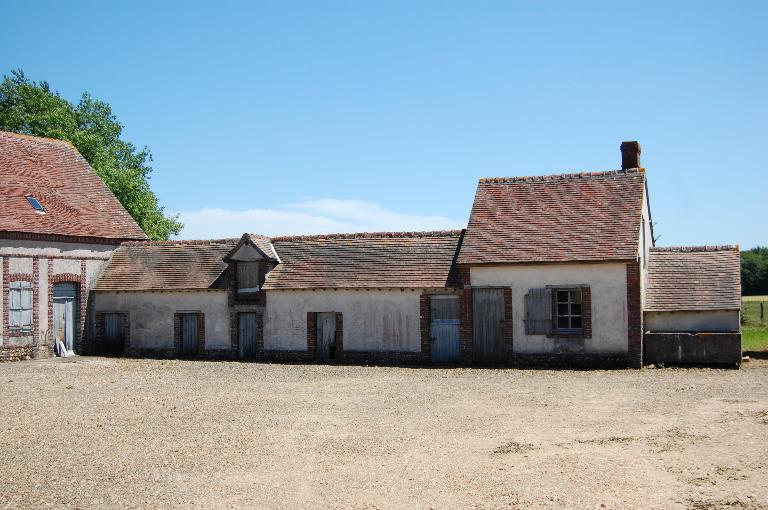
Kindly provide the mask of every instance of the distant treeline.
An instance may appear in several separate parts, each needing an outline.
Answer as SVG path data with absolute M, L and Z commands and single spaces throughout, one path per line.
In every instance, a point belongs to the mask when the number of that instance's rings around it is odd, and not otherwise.
M 741 271 L 742 295 L 768 295 L 768 247 L 757 247 L 750 250 L 741 252 Z

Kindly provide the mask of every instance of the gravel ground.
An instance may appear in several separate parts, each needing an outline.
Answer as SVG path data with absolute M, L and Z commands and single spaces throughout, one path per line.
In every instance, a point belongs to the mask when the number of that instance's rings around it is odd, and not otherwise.
M 136 360 L 80 357 L 69 359 L 0 364 L 0 508 L 636 508 L 749 509 L 768 508 L 768 361 L 753 361 L 740 370 L 684 369 L 581 371 L 450 369 L 260 364 L 228 362 Z

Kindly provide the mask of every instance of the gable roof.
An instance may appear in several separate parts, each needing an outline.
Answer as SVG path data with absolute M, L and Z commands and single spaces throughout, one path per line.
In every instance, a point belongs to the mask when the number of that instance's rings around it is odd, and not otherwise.
M 262 235 L 250 233 L 245 233 L 240 239 L 234 248 L 224 257 L 224 261 L 227 262 L 238 252 L 243 245 L 248 244 L 252 245 L 266 260 L 274 261 L 278 260 L 275 250 L 271 243 L 271 239 Z
M 737 310 L 741 308 L 740 263 L 740 254 L 737 246 L 701 246 L 699 247 L 683 247 L 651 248 L 648 263 L 648 278 L 645 311 L 720 310 Z
M 0 233 L 16 233 L 100 238 L 116 240 L 140 240 L 148 238 L 73 145 L 66 141 L 35 137 L 0 131 Z M 45 210 L 45 214 L 39 214 L 27 201 L 26 196 L 32 196 L 39 200 Z
M 397 232 L 342 234 L 314 236 L 281 237 L 273 238 L 272 242 L 281 262 L 268 274 L 263 288 L 267 290 L 282 289 L 337 288 L 422 288 L 456 286 L 458 282 L 454 261 L 461 241 L 462 231 L 437 231 L 433 232 Z
M 237 243 L 238 239 L 223 239 L 200 241 L 160 241 L 123 243 L 113 254 L 104 272 L 94 287 L 95 291 L 126 291 L 226 289 L 226 282 L 221 278 L 228 265 L 222 259 Z
M 627 260 L 637 257 L 645 182 L 644 169 L 630 169 L 604 172 L 567 174 L 536 177 L 491 178 L 480 180 L 458 262 L 467 264 Z

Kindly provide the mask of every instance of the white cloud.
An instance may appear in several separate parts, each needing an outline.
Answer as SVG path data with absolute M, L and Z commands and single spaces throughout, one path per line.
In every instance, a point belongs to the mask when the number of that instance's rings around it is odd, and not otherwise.
M 314 199 L 290 204 L 274 209 L 258 209 L 236 210 L 213 208 L 205 208 L 195 211 L 182 212 L 180 216 L 185 226 L 179 237 L 185 239 L 198 239 L 238 237 L 245 232 L 254 232 L 272 236 L 277 235 L 288 235 L 383 231 L 409 231 L 455 229 L 465 227 L 464 222 L 440 216 L 416 215 L 400 213 L 388 210 L 375 203 L 358 200 Z

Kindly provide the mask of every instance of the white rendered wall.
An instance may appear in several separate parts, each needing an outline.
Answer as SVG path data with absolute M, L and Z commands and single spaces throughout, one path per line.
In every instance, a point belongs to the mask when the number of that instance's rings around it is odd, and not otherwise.
M 525 295 L 529 289 L 550 286 L 569 286 L 586 285 L 591 288 L 592 338 L 584 340 L 584 352 L 597 354 L 624 353 L 628 351 L 626 264 L 620 263 L 590 264 L 503 265 L 471 267 L 470 274 L 472 287 L 495 286 L 512 287 L 514 352 L 545 354 L 557 352 L 557 345 L 567 340 L 548 338 L 544 335 L 525 335 Z
M 307 312 L 341 312 L 343 317 L 343 351 L 393 352 L 419 352 L 421 347 L 420 320 L 420 290 L 392 290 L 273 290 L 267 291 L 264 347 L 268 350 L 290 350 L 305 351 L 307 347 Z
M 174 313 L 188 311 L 200 311 L 204 314 L 205 326 L 205 349 L 230 348 L 230 340 L 229 310 L 226 291 L 177 292 L 93 292 L 93 312 L 128 312 L 130 324 L 130 347 L 140 349 L 172 349 L 174 337 L 173 320 Z

